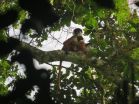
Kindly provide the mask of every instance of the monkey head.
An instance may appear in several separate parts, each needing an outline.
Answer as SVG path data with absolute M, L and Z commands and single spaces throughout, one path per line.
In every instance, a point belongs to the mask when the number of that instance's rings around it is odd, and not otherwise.
M 74 28 L 73 35 L 76 36 L 82 36 L 82 29 L 78 28 L 76 28 L 75 30 Z

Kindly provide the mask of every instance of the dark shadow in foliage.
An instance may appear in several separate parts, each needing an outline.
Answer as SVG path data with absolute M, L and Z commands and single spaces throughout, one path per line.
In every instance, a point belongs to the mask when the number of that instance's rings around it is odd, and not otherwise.
M 33 29 L 39 34 L 41 34 L 43 27 L 41 23 L 41 22 L 38 21 L 37 23 L 37 20 L 35 20 L 32 18 L 24 20 L 24 22 L 22 24 L 21 30 L 22 34 L 24 34 L 25 36 L 26 32 L 27 32 L 31 29 Z
M 52 26 L 53 24 L 59 20 L 59 19 L 58 15 L 54 12 L 54 9 L 50 3 L 50 1 L 48 0 L 19 0 L 19 4 L 21 7 L 22 8 L 27 11 L 29 12 L 30 18 L 25 20 L 22 25 L 21 30 L 21 31 L 24 35 L 27 31 L 28 32 L 29 29 L 35 29 L 37 33 L 38 32 L 40 34 L 43 28 L 44 27 L 48 26 Z
M 136 97 L 134 100 L 135 101 L 131 104 L 139 104 L 139 97 Z
M 115 8 L 115 5 L 113 0 L 94 0 L 94 1 L 98 7 L 99 5 L 100 9 L 102 6 L 102 8 L 113 9 Z
M 127 79 L 125 79 L 118 84 L 116 89 L 115 90 L 113 98 L 111 103 L 114 104 L 128 104 L 128 98 L 129 92 L 128 83 L 129 83 Z
M 1 101 L 5 102 L 2 104 L 14 104 L 16 102 L 18 104 L 49 104 L 56 104 L 51 100 L 50 93 L 50 74 L 47 70 L 43 69 L 37 70 L 34 66 L 33 62 L 33 58 L 32 54 L 29 50 L 25 49 L 22 49 L 19 54 L 12 56 L 11 60 L 11 64 L 12 63 L 16 61 L 20 63 L 20 64 L 24 64 L 26 69 L 25 73 L 27 77 L 25 78 L 27 79 L 20 79 L 15 82 L 14 89 L 5 96 L 1 96 L 0 98 L 0 102 Z M 25 94 L 29 91 L 31 90 L 34 85 L 37 85 L 39 88 L 38 95 L 37 93 L 35 101 L 32 101 L 26 98 Z
M 12 9 L 10 10 L 9 10 L 2 14 L 0 14 L 0 29 L 2 29 L 14 23 L 14 21 L 15 23 L 18 17 L 18 12 L 16 10 Z
M 7 55 L 13 51 L 15 48 L 16 50 L 16 46 L 17 48 L 20 43 L 20 41 L 14 38 L 11 37 L 6 40 L 8 41 L 1 40 L 0 43 L 0 58 L 1 58 Z
M 139 6 L 139 1 L 135 2 L 135 5 L 138 6 Z

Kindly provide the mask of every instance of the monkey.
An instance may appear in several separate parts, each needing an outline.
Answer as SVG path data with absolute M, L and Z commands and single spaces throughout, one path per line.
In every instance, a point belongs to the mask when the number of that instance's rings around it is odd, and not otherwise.
M 81 36 L 79 36 L 77 37 L 78 41 L 78 47 L 77 48 L 78 52 L 80 52 L 86 54 L 87 50 L 87 45 L 84 41 L 83 37 Z
M 77 28 L 73 30 L 73 36 L 65 41 L 64 40 L 62 49 L 67 55 L 69 51 L 75 52 L 78 51 L 78 38 L 77 37 L 81 36 L 82 38 L 82 29 L 78 28 Z M 57 94 L 60 94 L 60 86 L 61 76 L 61 72 L 62 66 L 61 68 L 62 64 L 62 59 L 60 59 L 60 63 L 58 69 L 59 73 L 58 71 L 57 85 Z
M 66 52 L 67 54 L 69 51 L 76 52 L 78 51 L 78 38 L 79 36 L 82 37 L 82 30 L 80 28 L 76 28 L 75 30 L 74 28 L 73 35 L 73 36 L 65 41 L 64 41 L 62 50 Z
M 85 46 L 84 40 L 82 36 L 82 29 L 78 28 L 77 28 L 73 30 L 73 36 L 65 41 L 64 41 L 63 45 L 62 50 L 66 52 L 64 53 L 68 54 L 69 51 L 73 52 L 77 52 L 82 51 L 80 52 L 85 52 L 86 48 L 86 44 Z M 59 73 L 58 71 L 58 76 L 57 81 L 58 79 L 57 84 L 57 93 L 60 94 L 60 86 L 61 76 L 61 72 L 62 66 L 61 68 L 62 64 L 62 59 L 60 59 L 60 63 L 58 69 Z
M 80 52 L 86 54 L 87 53 L 87 49 L 89 45 L 90 47 L 90 43 L 86 43 L 85 44 L 84 39 L 82 35 L 82 30 L 80 28 L 76 28 L 73 32 L 73 36 L 65 41 L 64 41 L 63 45 L 62 50 L 66 52 L 64 53 L 68 54 L 69 51 L 74 52 Z

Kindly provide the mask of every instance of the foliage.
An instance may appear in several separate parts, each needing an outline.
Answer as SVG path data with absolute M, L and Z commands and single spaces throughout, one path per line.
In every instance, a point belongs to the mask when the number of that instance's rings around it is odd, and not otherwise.
M 135 95 L 139 90 L 134 87 L 139 85 L 138 80 L 139 82 L 139 57 L 138 59 L 139 53 L 139 27 L 138 22 L 139 24 L 139 18 L 135 15 L 132 17 L 129 11 L 128 4 L 126 0 L 114 0 L 115 5 L 115 9 L 111 9 L 101 8 L 97 7 L 97 6 L 93 0 L 51 0 L 56 12 L 60 15 L 60 21 L 52 27 L 47 28 L 45 32 L 40 36 L 36 36 L 33 31 L 30 31 L 29 36 L 38 43 L 38 46 L 41 46 L 42 42 L 47 39 L 47 34 L 51 33 L 51 32 L 60 30 L 63 26 L 70 26 L 71 21 L 72 21 L 85 27 L 84 30 L 85 34 L 90 36 L 91 50 L 89 55 L 94 57 L 97 60 L 91 65 L 81 66 L 72 64 L 69 68 L 63 69 L 61 79 L 61 91 L 60 96 L 56 93 L 57 81 L 57 67 L 53 66 L 52 71 L 52 80 L 51 93 L 54 98 L 59 100 L 64 104 L 98 104 L 96 103 L 105 104 L 117 104 L 121 100 L 121 103 L 125 95 L 126 92 L 123 83 L 126 79 L 129 92 L 127 95 L 129 99 L 129 103 L 133 102 L 136 96 L 130 96 Z M 11 8 L 16 8 L 19 12 L 19 19 L 17 23 L 13 24 L 14 29 L 19 29 L 21 24 L 24 19 L 28 17 L 28 13 L 20 8 L 18 4 L 17 5 L 17 0 L 6 0 L 0 4 L 0 12 L 3 12 Z M 7 91 L 7 87 L 4 86 L 4 82 L 8 76 L 17 76 L 13 70 L 10 70 L 10 66 L 4 59 L 0 61 L 0 93 L 4 95 Z M 8 28 L 0 30 L 0 39 L 4 39 L 8 37 Z M 104 60 L 104 65 L 101 65 L 99 60 Z M 121 93 L 121 98 L 117 99 Z M 104 27 L 102 24 L 104 21 Z M 130 86 L 133 85 L 133 87 Z
M 0 74 L 1 72 L 0 77 L 0 94 L 6 94 L 8 92 L 8 88 L 9 84 L 8 86 L 6 85 L 5 84 L 6 79 L 9 77 L 13 77 L 17 76 L 16 71 L 17 73 L 16 69 L 14 69 L 17 67 L 14 68 L 10 66 L 10 64 L 5 60 L 1 60 L 0 63 Z

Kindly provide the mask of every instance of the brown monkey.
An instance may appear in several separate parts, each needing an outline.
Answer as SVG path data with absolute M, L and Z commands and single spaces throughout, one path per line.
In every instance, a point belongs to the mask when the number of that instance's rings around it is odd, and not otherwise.
M 73 35 L 73 36 L 65 41 L 63 44 L 63 46 L 62 51 L 63 49 L 66 53 L 70 51 L 77 52 L 78 50 L 78 37 L 82 37 L 82 30 L 80 28 L 76 28 L 75 30 L 74 28 Z
M 66 52 L 67 53 L 70 51 L 75 52 L 79 52 L 77 51 L 82 50 L 80 46 L 81 46 L 82 42 L 81 41 L 83 40 L 82 33 L 82 29 L 78 28 L 76 28 L 75 30 L 74 28 L 73 35 L 73 36 L 65 41 L 64 41 L 62 50 Z M 57 84 L 57 94 L 60 94 L 60 88 L 61 76 L 61 72 L 62 66 L 61 68 L 62 64 L 62 58 L 60 61 L 60 64 L 58 68 L 59 72 L 58 71 L 58 76 L 57 81 L 58 79 Z
M 91 43 L 85 43 L 84 38 L 82 36 L 79 36 L 77 37 L 78 41 L 78 45 L 77 52 L 83 53 L 83 54 L 87 55 L 88 54 L 88 50 L 91 45 Z
M 87 45 L 86 45 L 82 36 L 79 36 L 77 37 L 78 41 L 78 45 L 77 52 L 81 52 L 85 54 L 86 54 L 87 49 Z

